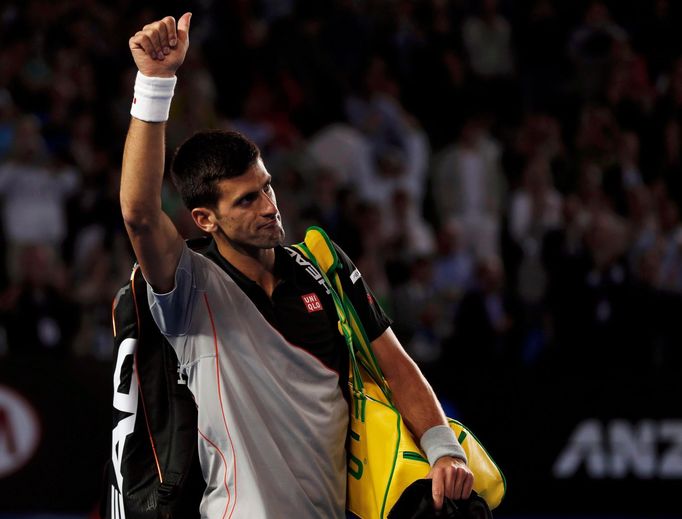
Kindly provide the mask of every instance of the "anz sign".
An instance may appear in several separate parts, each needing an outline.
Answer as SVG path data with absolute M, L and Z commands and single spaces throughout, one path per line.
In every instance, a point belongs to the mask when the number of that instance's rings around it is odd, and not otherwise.
M 646 419 L 634 422 L 622 419 L 616 419 L 604 422 L 597 419 L 588 419 L 581 422 L 576 426 L 567 443 L 554 462 L 552 469 L 553 476 L 558 479 L 568 479 L 585 474 L 592 479 L 616 479 L 633 478 L 645 480 L 654 479 L 671 480 L 682 479 L 682 419 L 664 419 L 660 420 Z

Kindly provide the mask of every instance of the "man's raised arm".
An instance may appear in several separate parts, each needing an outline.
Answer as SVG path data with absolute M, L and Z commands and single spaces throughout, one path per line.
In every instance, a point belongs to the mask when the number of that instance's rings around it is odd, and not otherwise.
M 183 240 L 171 220 L 161 209 L 161 192 L 164 168 L 165 146 L 165 125 L 175 84 L 175 72 L 183 62 L 189 45 L 189 28 L 191 13 L 185 13 L 177 22 L 170 16 L 146 26 L 129 40 L 129 46 L 138 71 L 131 113 L 132 117 L 124 149 L 120 195 L 122 215 L 139 264 L 146 279 L 156 292 L 166 292 L 173 289 L 175 272 L 183 247 Z

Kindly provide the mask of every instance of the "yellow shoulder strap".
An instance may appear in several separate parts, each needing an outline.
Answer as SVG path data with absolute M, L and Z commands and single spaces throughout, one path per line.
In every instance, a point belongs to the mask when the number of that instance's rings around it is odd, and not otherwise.
M 304 242 L 305 246 L 314 257 L 317 263 L 327 276 L 333 276 L 335 271 L 339 264 L 339 259 L 335 249 L 331 241 L 325 232 L 320 227 L 312 226 L 307 229 Z
M 372 350 L 370 342 L 351 301 L 344 293 L 337 269 L 340 263 L 336 250 L 326 232 L 319 227 L 313 226 L 307 229 L 304 242 L 294 246 L 314 263 L 322 272 L 332 289 L 336 291 L 352 334 L 353 350 L 357 356 L 357 360 L 370 375 L 381 389 L 387 399 L 391 402 L 391 395 L 390 390 Z M 356 361 L 353 354 L 351 361 Z

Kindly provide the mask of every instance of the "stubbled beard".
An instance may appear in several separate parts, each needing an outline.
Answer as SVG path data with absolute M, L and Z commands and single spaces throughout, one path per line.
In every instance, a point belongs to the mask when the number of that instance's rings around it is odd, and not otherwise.
M 256 249 L 270 249 L 284 244 L 285 232 L 281 222 L 278 222 L 279 224 L 276 228 L 278 232 L 271 237 L 254 237 L 253 241 L 247 242 L 231 238 L 224 231 L 222 227 L 218 226 L 218 232 L 222 237 L 226 241 L 234 248 L 239 250 Z

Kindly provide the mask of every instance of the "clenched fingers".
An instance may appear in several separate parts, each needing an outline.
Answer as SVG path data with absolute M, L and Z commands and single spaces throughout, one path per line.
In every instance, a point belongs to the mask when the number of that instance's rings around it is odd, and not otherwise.
M 454 494 L 455 484 L 453 471 L 449 470 L 444 470 L 444 496 L 451 499 L 455 499 Z
M 452 498 L 456 500 L 465 499 L 469 497 L 473 483 L 473 476 L 469 470 L 466 470 L 466 467 L 456 467 L 454 470 L 453 478 Z
M 466 499 L 469 498 L 473 489 L 474 480 L 473 473 L 469 472 L 468 476 L 465 480 L 463 484 L 462 491 L 462 499 Z
M 161 20 L 165 26 L 166 30 L 167 39 L 169 47 L 174 48 L 177 44 L 177 36 L 176 23 L 175 18 L 171 16 L 167 16 Z
M 144 26 L 142 30 L 135 34 L 131 40 L 131 49 L 134 45 L 138 48 L 142 48 L 149 57 L 158 60 L 164 60 L 166 55 L 170 54 L 171 50 L 177 45 L 177 35 L 175 18 L 168 16 L 163 19 Z
M 141 49 L 148 55 L 154 59 L 158 58 L 157 57 L 156 52 L 153 41 L 151 39 L 148 34 L 142 31 L 138 31 L 134 36 L 130 38 L 129 43 L 131 49 Z
M 434 505 L 438 511 L 442 508 L 444 496 L 456 500 L 466 499 L 470 496 L 473 486 L 474 479 L 473 474 L 465 462 L 459 459 L 446 456 L 437 460 L 427 477 L 432 478 L 432 489 Z
M 142 32 L 149 38 L 152 43 L 155 58 L 161 60 L 165 58 L 162 48 L 160 29 L 160 22 L 155 22 L 144 27 Z

